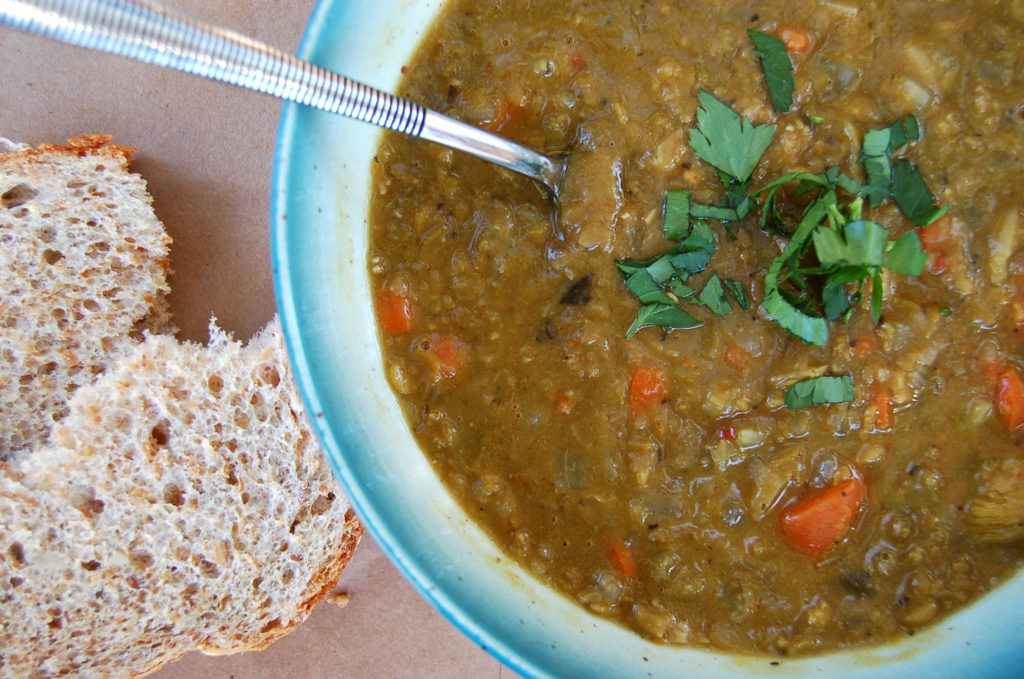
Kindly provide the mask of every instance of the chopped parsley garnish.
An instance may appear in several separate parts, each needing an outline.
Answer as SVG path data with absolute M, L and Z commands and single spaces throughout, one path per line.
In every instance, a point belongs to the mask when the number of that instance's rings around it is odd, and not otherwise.
M 626 337 L 631 338 L 640 328 L 656 325 L 668 328 L 688 328 L 697 327 L 702 324 L 674 304 L 654 303 L 645 305 L 639 310 L 636 319 L 627 331 Z
M 726 279 L 722 282 L 729 291 L 742 310 L 749 310 L 751 306 L 751 300 L 744 286 L 738 281 L 731 279 Z
M 630 337 L 643 327 L 694 328 L 702 322 L 679 307 L 684 301 L 701 306 L 722 317 L 732 311 L 732 301 L 747 311 L 752 304 L 745 285 L 712 272 L 698 289 L 689 278 L 708 269 L 717 244 L 707 220 L 719 220 L 731 238 L 738 222 L 759 210 L 758 222 L 761 228 L 786 240 L 781 253 L 765 264 L 763 309 L 779 327 L 810 345 L 825 345 L 829 336 L 829 321 L 847 320 L 858 306 L 868 303 L 875 324 L 880 323 L 883 300 L 883 271 L 917 277 L 925 266 L 926 256 L 915 228 L 892 240 L 888 229 L 870 217 L 868 211 L 892 200 L 911 224 L 922 228 L 944 214 L 949 206 L 938 206 L 917 165 L 897 153 L 921 136 L 920 122 L 913 114 L 865 134 L 857 163 L 863 167 L 863 183 L 833 165 L 818 173 L 803 171 L 786 174 L 752 191 L 752 175 L 774 137 L 775 125 L 755 125 L 705 90 L 698 94 L 697 127 L 690 130 L 690 146 L 699 158 L 713 166 L 726 191 L 714 206 L 694 202 L 690 191 L 670 191 L 666 194 L 663 230 L 666 238 L 678 243 L 664 252 L 645 260 L 616 262 L 627 287 L 642 304 L 626 336 Z M 773 107 L 783 113 L 793 105 L 793 67 L 782 41 L 759 31 L 748 31 L 762 65 Z M 818 377 L 794 383 L 785 393 L 785 405 L 791 408 L 852 401 L 856 397 L 850 375 Z M 793 204 L 780 208 L 783 199 L 802 205 L 801 215 L 793 219 Z M 825 120 L 811 115 L 812 123 L 823 124 Z
M 741 184 L 748 179 L 765 151 L 771 143 L 776 129 L 774 125 L 755 125 L 749 120 L 739 115 L 708 92 L 703 90 L 698 94 L 697 128 L 690 131 L 690 145 L 699 157 Z
M 784 400 L 786 407 L 793 409 L 821 405 L 851 402 L 855 400 L 855 392 L 850 374 L 840 376 L 823 376 L 802 380 L 794 383 L 785 391 Z
M 892 179 L 892 192 L 895 202 L 906 217 L 918 227 L 926 226 L 945 214 L 948 209 L 948 205 L 937 207 L 935 199 L 916 165 L 904 158 L 899 160 L 893 168 Z
M 732 309 L 721 280 L 717 274 L 712 274 L 697 297 L 697 301 L 707 307 L 716 314 L 723 316 L 728 315 Z
M 770 98 L 774 109 L 781 113 L 789 111 L 793 103 L 793 94 L 795 87 L 792 62 L 783 41 L 769 34 L 754 30 L 748 30 L 748 34 L 754 46 L 755 52 L 761 63 Z

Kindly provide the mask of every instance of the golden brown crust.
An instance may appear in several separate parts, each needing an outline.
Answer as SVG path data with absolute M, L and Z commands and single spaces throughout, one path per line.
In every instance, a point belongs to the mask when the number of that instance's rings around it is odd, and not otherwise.
M 106 134 L 87 134 L 69 139 L 65 145 L 49 143 L 42 143 L 38 147 L 17 150 L 4 154 L 0 154 L 0 162 L 17 158 L 29 158 L 46 153 L 71 153 L 81 156 L 89 154 L 105 154 L 113 158 L 126 162 L 130 161 L 137 148 L 118 145 L 113 143 L 113 136 Z
M 295 616 L 289 624 L 276 626 L 263 630 L 261 635 L 247 638 L 236 648 L 227 649 L 216 647 L 201 647 L 197 649 L 208 655 L 217 656 L 264 649 L 276 641 L 290 633 L 308 616 L 316 604 L 330 596 L 335 588 L 342 573 L 351 560 L 364 532 L 364 526 L 351 509 L 346 516 L 344 529 L 345 539 L 333 560 L 325 564 L 323 570 L 311 579 L 310 587 L 314 594 L 296 609 L 302 614 Z

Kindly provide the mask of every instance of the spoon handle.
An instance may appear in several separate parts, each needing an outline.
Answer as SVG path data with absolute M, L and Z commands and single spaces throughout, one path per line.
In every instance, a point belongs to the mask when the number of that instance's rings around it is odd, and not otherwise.
M 238 33 L 210 25 L 151 0 L 0 0 L 0 24 L 74 45 L 90 48 L 236 85 L 438 143 L 463 151 L 536 179 L 556 194 L 562 168 L 561 162 L 464 123 L 432 111 L 416 103 L 367 86 L 298 59 Z

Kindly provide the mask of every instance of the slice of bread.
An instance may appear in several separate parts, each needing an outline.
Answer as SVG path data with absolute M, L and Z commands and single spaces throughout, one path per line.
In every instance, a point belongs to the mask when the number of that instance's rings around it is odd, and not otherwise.
M 65 146 L 14 152 L 0 158 L 0 258 L 12 271 L 0 272 L 0 429 L 0 621 L 0 677 L 140 677 L 194 649 L 216 654 L 262 648 L 292 630 L 318 602 L 330 595 L 364 531 L 323 459 L 294 384 L 277 318 L 244 347 L 211 324 L 209 346 L 178 342 L 173 336 L 132 332 L 149 313 L 168 323 L 160 301 L 165 285 L 167 238 L 153 215 L 142 180 L 125 172 L 129 151 L 112 145 L 108 137 L 84 137 Z
M 363 531 L 321 456 L 293 383 L 277 319 L 244 347 L 211 325 L 211 346 L 182 343 L 168 336 L 151 336 L 118 359 L 94 384 L 80 388 L 69 402 L 70 414 L 54 428 L 54 444 L 18 459 L 3 482 L 0 515 L 5 517 L 0 571 L 0 606 L 7 612 L 0 623 L 0 673 L 4 676 L 130 676 L 144 673 L 195 649 L 218 654 L 261 648 L 290 631 L 334 588 Z
M 45 443 L 51 426 L 67 412 L 66 402 L 72 392 L 91 381 L 130 340 L 130 334 L 167 291 L 168 249 L 170 240 L 155 215 L 143 179 L 127 169 L 133 150 L 112 144 L 109 136 L 91 135 L 73 139 L 63 146 L 47 144 L 35 149 L 17 149 L 0 155 L 0 446 L 0 461 Z

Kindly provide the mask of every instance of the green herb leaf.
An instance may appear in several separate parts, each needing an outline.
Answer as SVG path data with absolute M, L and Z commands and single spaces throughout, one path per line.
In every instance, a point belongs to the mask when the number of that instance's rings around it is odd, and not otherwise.
M 678 279 L 673 279 L 666 284 L 667 290 L 679 298 L 684 299 L 690 297 L 696 294 L 696 290 L 687 285 L 682 281 Z
M 847 294 L 845 283 L 836 280 L 830 279 L 823 288 L 822 293 L 822 299 L 826 318 L 830 320 L 836 320 L 845 314 L 850 307 L 850 300 Z
M 722 282 L 726 288 L 732 295 L 742 310 L 749 310 L 751 306 L 751 300 L 743 284 L 733 279 L 726 279 Z
M 739 182 L 744 182 L 749 178 L 764 152 L 774 137 L 775 129 L 773 125 L 755 125 L 732 110 L 707 91 L 701 91 L 698 96 L 697 129 L 690 130 L 690 145 L 699 157 Z
M 922 249 L 918 234 L 914 231 L 909 231 L 898 239 L 890 244 L 889 248 L 884 257 L 884 267 L 895 272 L 910 276 L 917 276 L 921 274 L 926 263 L 927 255 Z
M 716 251 L 715 237 L 710 227 L 703 221 L 696 221 L 692 224 L 690 235 L 678 245 L 687 251 L 704 251 L 710 255 Z
M 935 205 L 935 199 L 916 165 L 906 159 L 900 159 L 893 168 L 892 189 L 893 198 L 904 215 L 918 227 L 924 227 L 931 223 L 944 214 L 948 209 L 948 205 L 940 207 Z
M 648 269 L 641 269 L 629 277 L 625 282 L 626 286 L 642 304 L 658 303 L 669 304 L 674 304 L 674 302 L 662 289 L 656 280 L 653 278 Z
M 739 221 L 740 216 L 736 208 L 712 206 L 695 203 L 691 207 L 691 213 L 695 218 L 702 219 L 713 219 L 730 222 Z
M 795 84 L 793 76 L 793 66 L 787 50 L 783 41 L 769 34 L 754 30 L 748 30 L 748 34 L 752 41 L 757 55 L 761 63 L 770 97 L 774 109 L 779 112 L 786 112 L 792 107 Z
M 732 309 L 727 297 L 726 292 L 717 274 L 712 274 L 706 282 L 701 292 L 697 297 L 697 301 L 706 306 L 715 313 L 721 316 L 728 315 Z
M 883 283 L 880 273 L 876 272 L 872 277 L 872 289 L 871 308 L 873 321 L 876 326 L 880 323 L 883 300 Z
M 794 383 L 785 391 L 784 402 L 788 408 L 793 409 L 829 404 L 852 402 L 855 398 L 855 392 L 850 374 L 840 376 L 823 376 L 802 380 Z
M 920 137 L 920 127 L 918 119 L 912 114 L 903 119 L 895 121 L 888 126 L 890 136 L 888 153 L 892 153 L 898 150 L 909 142 L 918 140 Z
M 891 151 L 890 146 L 892 133 L 889 128 L 878 130 L 871 130 L 866 133 L 863 140 L 860 158 L 858 162 L 864 166 L 867 182 L 862 188 L 861 192 L 869 201 L 870 206 L 874 208 L 890 197 L 892 173 L 889 157 Z
M 882 266 L 888 240 L 888 231 L 876 222 L 869 220 L 858 220 L 847 223 L 842 229 L 842 235 L 836 230 L 829 228 L 818 228 L 812 236 L 815 247 L 815 251 L 822 266 L 840 268 L 849 266 L 875 268 Z
M 690 233 L 690 201 L 691 191 L 668 190 L 666 194 L 663 230 L 665 237 L 671 240 L 684 240 Z
M 828 336 L 827 324 L 824 318 L 811 316 L 802 312 L 784 298 L 777 288 L 767 293 L 762 302 L 764 309 L 774 320 L 777 325 L 798 338 L 806 344 L 820 346 L 826 343 Z
M 640 307 L 637 317 L 625 334 L 627 339 L 631 337 L 642 328 L 653 326 L 658 326 L 668 329 L 700 327 L 701 323 L 691 316 L 673 304 L 654 303 Z

